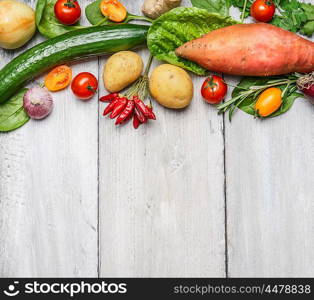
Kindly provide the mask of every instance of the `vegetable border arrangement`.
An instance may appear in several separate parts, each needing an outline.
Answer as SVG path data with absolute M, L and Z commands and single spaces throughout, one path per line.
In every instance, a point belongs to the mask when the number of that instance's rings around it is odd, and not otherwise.
M 31 119 L 43 119 L 53 111 L 53 94 L 70 86 L 74 98 L 86 101 L 93 98 L 98 89 L 99 83 L 96 77 L 88 71 L 73 75 L 69 62 L 92 56 L 111 55 L 104 66 L 103 83 L 109 94 L 98 99 L 106 104 L 103 115 L 115 120 L 115 125 L 123 125 L 131 120 L 135 129 L 149 121 L 156 120 L 152 100 L 169 109 L 181 109 L 189 105 L 193 97 L 193 83 L 189 72 L 205 77 L 200 93 L 206 102 L 217 107 L 218 113 L 227 113 L 230 121 L 235 111 L 239 109 L 257 118 L 269 118 L 281 115 L 288 111 L 299 97 L 314 98 L 314 43 L 305 37 L 312 37 L 314 30 L 314 5 L 294 0 L 191 0 L 192 7 L 181 7 L 181 0 L 143 0 L 142 16 L 130 14 L 119 0 L 96 0 L 86 7 L 85 14 L 91 26 L 82 26 L 79 21 L 83 13 L 78 0 L 38 0 L 35 10 L 19 0 L 2 0 L 0 4 L 0 26 L 6 29 L 0 33 L 0 47 L 6 49 L 16 49 L 24 45 L 34 36 L 36 29 L 48 39 L 20 54 L 0 70 L 0 132 L 12 131 L 24 125 Z M 235 86 L 230 99 L 225 99 L 230 84 L 224 80 L 223 74 L 242 76 L 240 83 Z M 151 54 L 146 64 L 139 55 L 132 50 L 146 45 Z M 43 84 L 25 88 L 26 83 L 46 72 Z M 234 20 L 228 13 L 232 7 L 240 10 L 240 20 Z M 153 58 L 166 62 L 149 73 Z M 255 22 L 249 24 L 244 21 L 250 15 Z M 147 24 L 128 24 L 134 20 L 139 20 Z M 21 26 L 20 22 L 22 18 L 27 21 Z

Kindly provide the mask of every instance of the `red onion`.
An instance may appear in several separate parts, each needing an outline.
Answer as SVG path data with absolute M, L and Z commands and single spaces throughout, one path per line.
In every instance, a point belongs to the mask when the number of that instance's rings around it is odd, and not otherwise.
M 31 88 L 25 93 L 23 101 L 24 101 L 23 105 L 26 112 L 29 116 L 30 118 L 35 119 L 42 119 L 49 115 L 51 112 L 53 108 L 53 101 L 52 97 L 49 92 L 45 89 L 39 86 L 36 86 Z
M 298 87 L 303 93 L 311 98 L 310 100 L 314 105 L 314 72 L 309 73 L 299 78 L 297 82 Z

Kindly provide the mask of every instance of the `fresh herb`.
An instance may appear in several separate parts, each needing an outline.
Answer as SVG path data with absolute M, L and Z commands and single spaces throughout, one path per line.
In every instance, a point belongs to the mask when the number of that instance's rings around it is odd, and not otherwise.
M 252 0 L 229 0 L 231 6 L 239 8 L 241 12 L 241 19 L 247 18 L 250 14 L 250 9 L 254 1 Z
M 24 110 L 23 105 L 23 99 L 25 92 L 26 94 L 27 89 L 23 89 L 6 102 L 2 104 L 0 104 L 0 132 L 6 132 L 14 130 L 22 126 L 29 121 L 30 118 L 28 116 Z
M 209 12 L 216 13 L 220 14 L 224 16 L 228 16 L 229 15 L 230 1 L 229 3 L 230 0 L 191 0 L 192 5 L 195 7 L 205 9 Z
M 102 14 L 100 8 L 100 4 L 103 0 L 97 0 L 86 6 L 85 11 L 86 16 L 88 20 L 92 25 L 109 24 L 114 24 L 116 23 L 109 20 L 109 19 Z M 127 23 L 133 20 L 141 20 L 149 22 L 152 22 L 152 20 L 148 18 L 143 16 L 139 16 L 131 14 L 128 13 L 126 18 L 123 23 Z
M 296 0 L 274 0 L 277 10 L 278 14 L 274 17 L 271 23 L 277 26 L 293 32 L 297 32 L 299 31 L 303 32 L 302 30 L 306 23 L 308 23 L 308 17 L 300 2 Z M 309 6 L 314 8 L 313 5 L 308 4 Z M 308 32 L 310 35 L 314 32 Z
M 54 6 L 57 0 L 38 0 L 36 8 L 36 24 L 38 29 L 41 34 L 48 38 L 52 38 L 65 33 L 71 31 L 85 27 L 76 25 L 69 26 L 61 24 L 56 18 L 54 12 Z
M 256 112 L 254 107 L 259 95 L 265 90 L 272 87 L 279 87 L 282 91 L 282 104 L 280 108 L 275 112 L 268 117 L 275 117 L 280 115 L 288 111 L 292 106 L 294 102 L 298 97 L 302 97 L 302 94 L 297 92 L 298 89 L 296 83 L 300 76 L 299 74 L 292 74 L 284 76 L 264 77 L 249 77 L 243 78 L 236 88 L 233 91 L 231 100 L 228 101 L 218 106 L 219 113 L 229 112 L 229 120 L 231 121 L 233 114 L 236 109 L 240 109 L 249 114 L 256 116 Z
M 273 0 L 276 6 L 276 14 L 271 22 L 271 24 L 275 25 L 284 29 L 294 32 L 299 32 L 305 35 L 310 36 L 314 33 L 314 5 L 307 3 L 303 3 L 296 0 Z M 231 6 L 239 8 L 241 11 L 241 21 L 250 15 L 250 9 L 254 1 L 252 0 L 227 0 L 230 1 Z M 210 1 L 215 1 L 213 0 L 207 0 Z
M 213 30 L 238 23 L 229 17 L 224 17 L 217 14 L 209 13 L 207 10 L 194 7 L 178 7 L 164 14 L 156 20 L 155 20 L 149 30 L 147 40 L 148 47 L 152 55 L 158 59 L 163 60 L 169 63 L 186 69 L 200 75 L 205 75 L 209 72 L 197 64 L 191 61 L 178 57 L 175 53 L 175 49 L 187 42 L 199 37 Z

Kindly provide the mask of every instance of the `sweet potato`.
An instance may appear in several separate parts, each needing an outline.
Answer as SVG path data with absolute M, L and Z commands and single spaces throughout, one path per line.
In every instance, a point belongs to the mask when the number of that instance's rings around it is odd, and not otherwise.
M 215 30 L 205 35 L 200 38 L 189 42 L 176 49 L 177 55 L 195 62 L 209 70 L 233 75 L 254 76 L 264 76 L 285 74 L 293 72 L 306 73 L 314 70 L 314 43 L 295 34 L 272 25 L 263 23 L 258 23 L 254 24 L 239 24 L 230 26 Z

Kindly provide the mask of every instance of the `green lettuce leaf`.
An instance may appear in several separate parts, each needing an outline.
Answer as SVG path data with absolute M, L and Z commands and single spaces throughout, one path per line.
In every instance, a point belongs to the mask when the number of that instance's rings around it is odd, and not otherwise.
M 191 0 L 192 5 L 195 7 L 206 9 L 209 12 L 217 13 L 223 15 L 223 16 L 227 16 L 229 15 L 230 1 L 228 0 Z
M 238 23 L 231 18 L 208 12 L 207 10 L 194 7 L 178 7 L 162 15 L 159 19 L 155 20 L 149 30 L 148 37 L 148 47 L 152 55 L 158 59 L 178 66 L 193 72 L 199 75 L 206 75 L 208 71 L 197 64 L 188 60 L 176 56 L 175 49 L 189 41 L 200 37 L 205 34 L 213 30 Z

